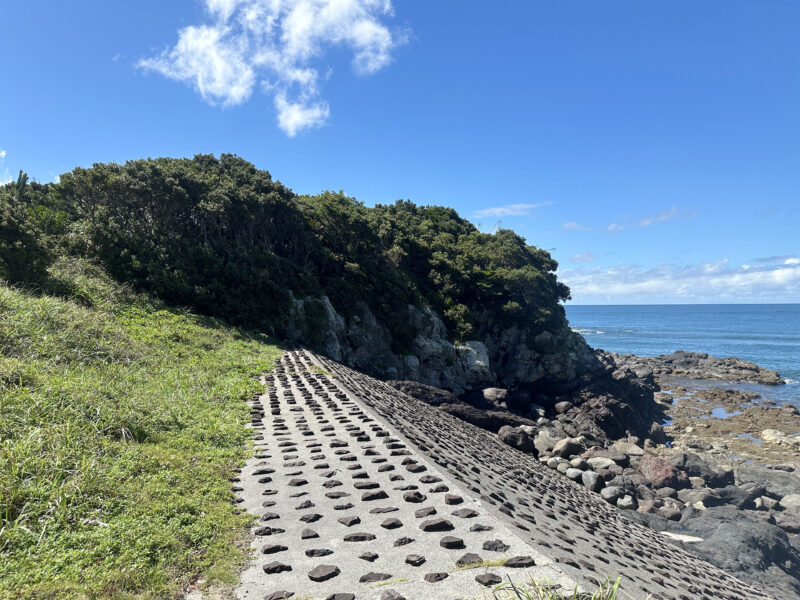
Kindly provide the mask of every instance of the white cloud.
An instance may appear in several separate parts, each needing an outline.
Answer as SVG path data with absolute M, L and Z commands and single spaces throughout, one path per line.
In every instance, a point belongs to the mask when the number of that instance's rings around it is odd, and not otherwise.
M 551 205 L 553 202 L 547 202 L 543 203 L 521 203 L 495 207 L 491 207 L 475 211 L 474 216 L 478 218 L 485 217 L 525 216 L 530 214 L 537 209 L 542 207 Z
M 593 262 L 596 257 L 592 252 L 586 252 L 573 254 L 570 258 L 571 262 L 581 263 L 582 262 Z
M 755 267 L 751 265 L 731 266 L 726 258 L 714 262 L 685 266 L 666 264 L 647 269 L 630 265 L 622 265 L 607 269 L 583 269 L 559 270 L 559 279 L 571 287 L 573 299 L 580 303 L 627 303 L 756 302 L 800 302 L 800 264 Z
M 3 161 L 5 158 L 7 154 L 6 150 L 2 149 L 0 149 L 0 161 Z
M 177 44 L 157 56 L 139 61 L 140 67 L 192 85 L 208 103 L 226 106 L 241 104 L 249 99 L 258 82 L 263 91 L 273 95 L 279 127 L 292 137 L 302 130 L 324 124 L 330 113 L 328 105 L 320 96 L 319 87 L 320 75 L 315 64 L 331 46 L 341 46 L 353 51 L 352 66 L 357 73 L 368 76 L 390 64 L 392 51 L 405 40 L 402 34 L 391 32 L 380 20 L 393 15 L 391 0 L 205 0 L 205 6 L 213 23 L 187 27 L 179 30 Z
M 625 226 L 614 222 L 607 226 L 607 230 L 614 233 L 621 231 L 625 229 Z
M 306 128 L 324 124 L 329 115 L 329 108 L 327 103 L 319 103 L 314 105 L 310 105 L 302 102 L 292 102 L 287 100 L 284 94 L 275 97 L 275 105 L 278 115 L 278 119 L 279 127 L 286 132 L 289 137 L 293 137 L 299 131 Z
M 790 257 L 785 260 L 784 264 L 787 265 L 800 265 L 800 258 L 796 257 Z
M 255 79 L 255 72 L 242 55 L 241 40 L 236 41 L 226 40 L 224 29 L 203 26 L 199 27 L 190 26 L 180 31 L 178 43 L 172 50 L 166 51 L 157 57 L 141 61 L 140 66 L 157 71 L 170 78 L 180 81 L 192 82 L 195 88 L 207 102 L 224 106 L 241 104 L 249 98 Z
M 562 228 L 570 230 L 584 230 L 582 231 L 590 230 L 591 228 L 583 225 L 580 223 L 573 221 L 563 223 Z

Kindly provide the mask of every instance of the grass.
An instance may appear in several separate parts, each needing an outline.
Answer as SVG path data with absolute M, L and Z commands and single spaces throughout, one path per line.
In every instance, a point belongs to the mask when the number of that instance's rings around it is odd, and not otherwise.
M 184 586 L 201 578 L 210 584 L 232 584 L 246 548 L 237 543 L 246 533 L 247 518 L 231 505 L 230 472 L 250 452 L 246 399 L 261 389 L 255 376 L 272 368 L 281 351 L 271 340 L 178 310 L 169 309 L 110 280 L 100 268 L 78 260 L 61 260 L 51 269 L 50 293 L 25 291 L 0 284 L 0 599 L 165 599 L 177 597 Z
M 553 586 L 547 581 L 543 582 L 533 579 L 524 584 L 514 584 L 509 577 L 508 583 L 504 583 L 497 586 L 492 590 L 492 600 L 619 600 L 621 577 L 614 578 L 608 577 L 599 583 L 595 591 L 588 593 L 579 592 L 577 587 L 571 591 L 561 591 L 559 587 Z

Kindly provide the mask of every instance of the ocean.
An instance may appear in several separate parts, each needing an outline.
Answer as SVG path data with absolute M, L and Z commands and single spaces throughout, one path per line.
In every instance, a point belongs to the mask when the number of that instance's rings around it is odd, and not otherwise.
M 648 356 L 670 353 L 676 350 L 703 352 L 720 357 L 734 356 L 777 371 L 788 384 L 784 386 L 766 386 L 751 384 L 736 384 L 729 387 L 754 391 L 779 403 L 790 403 L 800 407 L 800 304 L 759 304 L 755 305 L 626 305 L 604 306 L 565 305 L 566 312 L 571 328 L 583 335 L 590 346 L 610 351 Z

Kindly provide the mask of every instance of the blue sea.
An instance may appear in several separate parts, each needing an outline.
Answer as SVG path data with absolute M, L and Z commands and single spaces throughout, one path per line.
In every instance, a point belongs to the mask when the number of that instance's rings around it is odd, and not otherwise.
M 780 403 L 792 403 L 800 408 L 800 304 L 772 304 L 738 305 L 631 305 L 601 306 L 567 305 L 565 309 L 571 327 L 584 336 L 590 346 L 609 351 L 647 356 L 655 356 L 679 350 L 703 352 L 720 357 L 734 356 L 777 371 L 788 384 L 784 386 L 766 386 L 743 384 L 729 387 L 751 390 Z

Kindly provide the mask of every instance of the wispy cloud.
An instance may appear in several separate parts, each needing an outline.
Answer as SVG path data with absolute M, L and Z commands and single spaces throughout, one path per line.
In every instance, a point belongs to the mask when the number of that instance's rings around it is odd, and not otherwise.
M 762 257 L 751 259 L 755 262 L 762 263 L 770 263 L 783 262 L 788 259 L 792 258 L 792 255 L 774 255 L 776 256 Z
M 645 217 L 639 220 L 638 225 L 640 227 L 646 227 L 656 223 L 667 221 L 674 218 L 678 215 L 677 207 L 673 207 L 668 211 L 663 211 L 655 215 Z
M 489 217 L 527 216 L 531 214 L 538 209 L 552 204 L 552 202 L 545 202 L 543 203 L 525 203 L 513 204 L 482 209 L 475 211 L 473 216 L 478 218 Z
M 677 218 L 689 219 L 693 218 L 697 215 L 697 211 L 692 211 L 682 212 L 677 209 L 674 205 L 669 211 L 662 211 L 655 215 L 646 216 L 638 221 L 638 227 L 647 227 L 651 225 L 671 220 Z
M 610 224 L 605 228 L 609 231 L 613 233 L 619 232 L 625 229 L 625 226 L 615 222 Z
M 391 0 L 204 0 L 210 22 L 179 29 L 177 43 L 157 56 L 138 61 L 138 66 L 193 86 L 205 101 L 213 105 L 230 106 L 245 103 L 257 87 L 272 96 L 279 126 L 290 138 L 305 129 L 322 125 L 329 118 L 330 108 L 321 96 L 319 87 L 322 77 L 315 66 L 330 47 L 344 47 L 353 52 L 352 65 L 357 74 L 371 75 L 391 63 L 393 50 L 405 41 L 405 34 L 391 31 L 381 20 L 394 15 Z
M 785 265 L 800 265 L 800 258 L 796 257 L 789 257 L 791 258 L 787 258 L 784 262 Z
M 562 225 L 563 228 L 569 230 L 577 230 L 586 231 L 591 230 L 591 228 L 580 223 L 573 221 L 569 221 Z
M 0 185 L 4 185 L 14 180 L 7 166 L 4 166 L 5 159 L 7 155 L 7 150 L 0 148 L 0 167 L 3 171 L 0 171 Z
M 726 258 L 717 261 L 687 266 L 667 264 L 647 269 L 631 265 L 622 265 L 607 269 L 579 269 L 559 270 L 559 278 L 569 285 L 576 301 L 590 303 L 647 303 L 698 302 L 800 302 L 800 261 L 779 265 L 755 267 L 750 265 L 732 266 Z
M 582 263 L 593 262 L 596 257 L 592 252 L 587 251 L 587 252 L 573 254 L 570 258 L 571 262 L 578 263 Z

